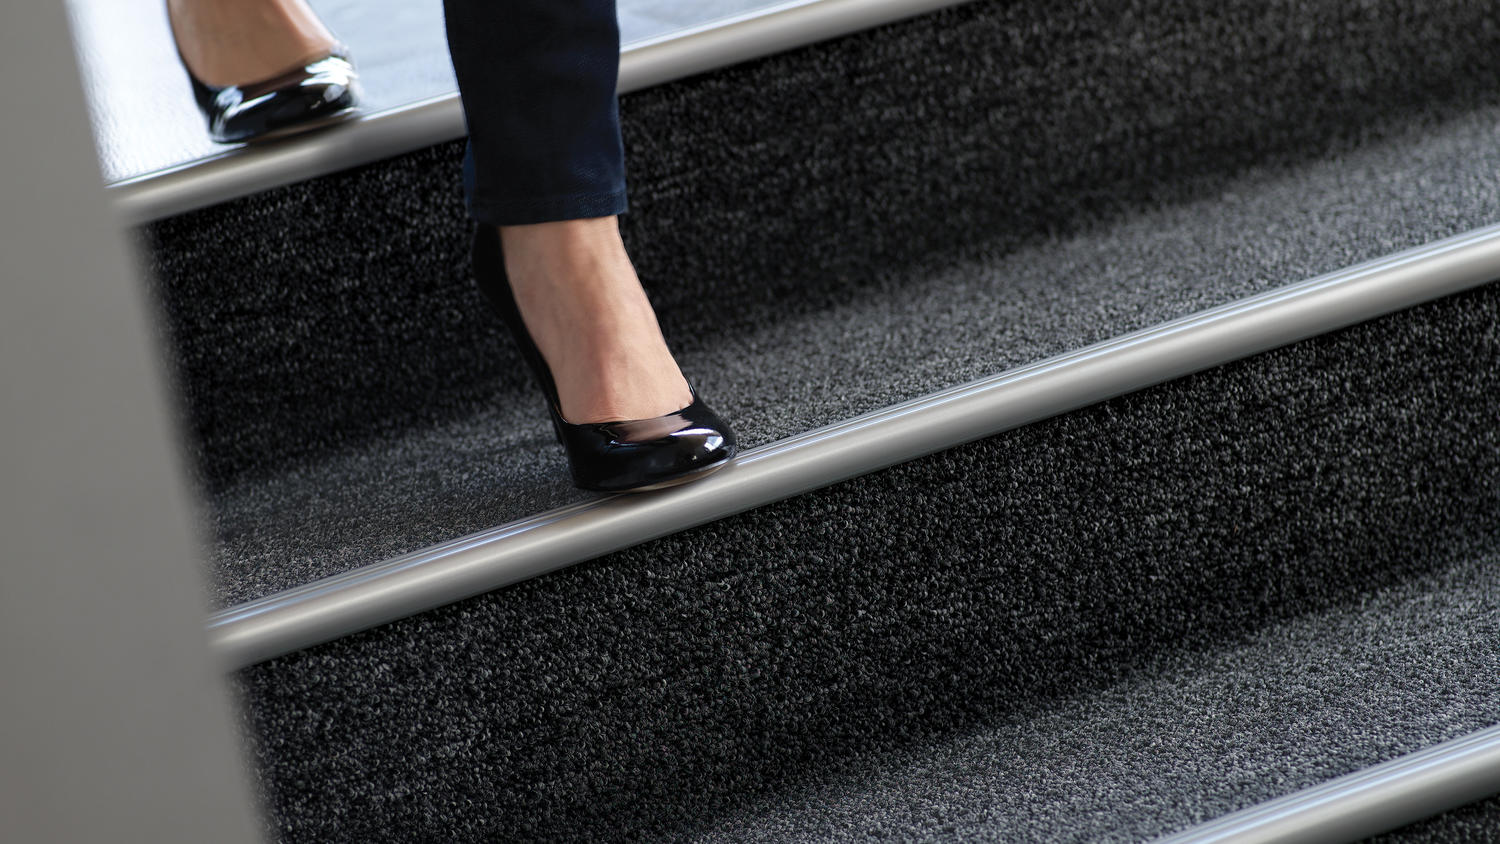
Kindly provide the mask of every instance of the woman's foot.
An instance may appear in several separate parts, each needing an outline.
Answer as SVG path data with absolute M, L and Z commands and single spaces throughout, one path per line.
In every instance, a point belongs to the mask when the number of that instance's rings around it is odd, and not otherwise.
M 242 86 L 268 79 L 306 65 L 329 54 L 337 45 L 336 39 L 302 0 L 167 0 L 169 17 L 178 49 L 189 72 L 204 84 L 215 87 Z
M 574 423 L 648 419 L 683 409 L 692 402 L 692 395 L 661 334 L 658 322 L 621 241 L 616 216 L 499 228 L 507 276 L 526 327 L 545 360 L 555 382 L 564 420 Z

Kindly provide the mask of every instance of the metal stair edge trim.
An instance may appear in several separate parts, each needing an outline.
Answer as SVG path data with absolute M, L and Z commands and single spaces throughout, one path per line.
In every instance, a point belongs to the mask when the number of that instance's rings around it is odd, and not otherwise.
M 465 137 L 467 130 L 459 97 L 456 92 L 363 116 L 329 129 L 267 144 L 238 147 L 204 159 L 114 182 L 106 188 L 118 220 L 124 225 L 140 225 L 289 184 L 307 180 Z M 795 0 L 625 45 L 621 53 L 618 92 L 624 94 L 913 17 L 971 0 Z
M 333 640 L 664 536 L 1180 377 L 1500 279 L 1500 223 L 1276 289 L 751 449 L 714 475 L 694 483 L 654 493 L 605 497 L 569 505 L 212 613 L 206 626 L 211 648 L 226 670 L 233 670 Z
M 1500 791 L 1500 725 L 1496 725 L 1219 818 L 1157 840 L 1157 844 L 1243 844 L 1319 842 L 1327 844 L 1356 841 L 1486 797 Z

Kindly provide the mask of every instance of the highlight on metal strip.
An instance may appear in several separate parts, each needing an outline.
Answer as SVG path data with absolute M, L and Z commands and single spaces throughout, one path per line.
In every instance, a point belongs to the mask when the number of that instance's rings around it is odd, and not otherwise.
M 1359 840 L 1483 798 L 1500 791 L 1500 726 L 1495 726 L 1214 820 L 1159 840 L 1158 844 L 1260 844 L 1264 842 L 1337 844 Z
M 1292 343 L 1500 278 L 1500 225 L 1487 227 L 1271 291 L 752 449 L 708 479 L 655 493 L 609 497 L 572 505 L 233 607 L 212 616 L 207 627 L 212 646 L 227 668 L 237 668 L 327 641 L 682 530 L 1286 344 Z

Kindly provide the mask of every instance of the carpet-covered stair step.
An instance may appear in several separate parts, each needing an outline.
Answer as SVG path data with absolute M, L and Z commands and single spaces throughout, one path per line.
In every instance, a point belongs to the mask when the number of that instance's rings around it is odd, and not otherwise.
M 655 495 L 607 496 L 554 509 L 279 592 L 214 613 L 209 620 L 210 643 L 226 668 L 244 667 L 667 535 L 1179 378 L 1480 286 L 1500 276 L 1500 225 L 1493 225 L 1259 294 L 744 451 L 732 464 L 708 479 Z
M 747 444 L 763 443 L 1286 283 L 1486 224 L 1500 216 L 1492 184 L 1498 59 L 1486 34 L 1487 6 L 1452 2 L 1416 19 L 1399 4 L 1310 3 L 1273 11 L 1258 4 L 1202 4 L 1186 22 L 1162 4 L 1056 9 L 1039 4 L 974 4 L 632 95 L 623 103 L 635 194 L 626 234 L 687 372 L 738 425 Z M 220 604 L 236 603 L 573 501 L 532 387 L 468 281 L 454 144 L 160 222 L 147 231 L 174 336 L 203 478 L 212 498 Z M 732 314 L 698 302 L 735 300 Z
M 801 838 L 881 829 L 897 837 L 1138 838 L 1171 831 L 1494 722 L 1483 572 L 1496 553 L 1496 291 L 1493 285 L 761 508 L 240 672 L 261 787 L 283 840 Z M 1476 2 L 1258 5 L 981 3 L 634 94 L 623 103 L 635 194 L 625 233 L 687 371 L 754 445 L 1500 219 L 1493 173 L 1500 67 L 1489 8 Z M 232 604 L 571 501 L 530 385 L 468 284 L 453 144 L 157 223 L 146 232 L 169 317 L 216 533 L 220 603 Z M 1443 682 L 1424 699 L 1396 687 L 1424 673 Z M 1370 704 L 1362 689 L 1396 695 L 1397 713 Z M 701 302 L 736 300 L 728 318 Z M 1199 777 L 1149 777 L 1174 765 Z
M 241 672 L 263 789 L 284 840 L 739 838 L 880 829 L 918 837 L 966 832 L 1022 839 L 1137 839 L 1169 831 L 1488 725 L 1500 707 L 1494 664 L 1493 562 L 1499 549 L 1500 288 L 1492 285 L 724 520 Z
M 1458 842 L 1487 842 L 1500 838 L 1500 795 L 1436 815 L 1386 834 L 1369 838 L 1370 844 L 1454 844 Z
M 1430 819 L 1461 815 L 1493 798 L 1500 786 L 1500 723 L 1410 752 L 1291 793 L 1220 816 L 1156 840 L 1157 844 L 1218 844 L 1260 842 L 1286 844 L 1327 844 L 1358 841 L 1415 827 Z

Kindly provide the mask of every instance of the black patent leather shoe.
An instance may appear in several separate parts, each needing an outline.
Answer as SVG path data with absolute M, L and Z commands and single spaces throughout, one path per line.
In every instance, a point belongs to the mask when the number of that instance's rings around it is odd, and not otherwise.
M 576 424 L 565 421 L 551 373 L 525 326 L 506 275 L 499 233 L 494 226 L 480 225 L 475 236 L 473 256 L 475 276 L 479 287 L 507 327 L 544 393 L 554 429 L 567 454 L 575 485 L 586 490 L 609 492 L 637 492 L 660 489 L 698 479 L 726 465 L 737 452 L 736 438 L 729 426 L 708 407 L 691 387 L 693 401 L 681 410 L 650 419 Z
M 197 104 L 207 119 L 209 135 L 215 142 L 228 144 L 259 141 L 309 131 L 355 116 L 358 97 L 357 75 L 345 49 L 341 47 L 319 59 L 266 80 L 246 85 L 218 87 L 205 84 L 188 71 Z

